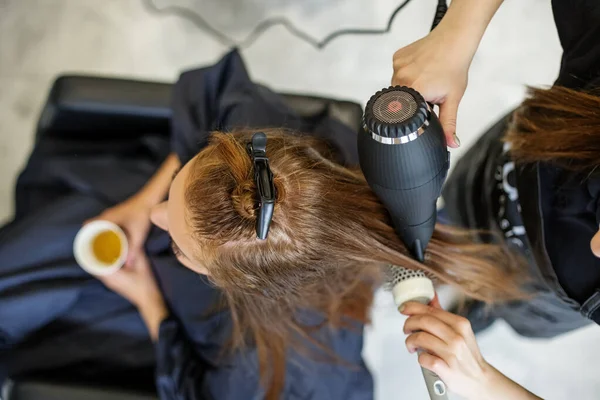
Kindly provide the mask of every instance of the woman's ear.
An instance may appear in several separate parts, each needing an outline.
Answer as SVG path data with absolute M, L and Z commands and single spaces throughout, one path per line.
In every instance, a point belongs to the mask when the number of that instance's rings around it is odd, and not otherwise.
M 591 249 L 593 253 L 596 257 L 600 258 L 600 228 L 599 231 L 595 234 L 590 243 Z

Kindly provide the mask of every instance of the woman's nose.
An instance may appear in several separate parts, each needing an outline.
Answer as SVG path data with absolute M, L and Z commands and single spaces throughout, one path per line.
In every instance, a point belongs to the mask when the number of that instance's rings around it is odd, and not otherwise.
M 160 203 L 152 208 L 150 214 L 150 219 L 153 224 L 166 231 L 168 231 L 167 200 L 164 202 Z

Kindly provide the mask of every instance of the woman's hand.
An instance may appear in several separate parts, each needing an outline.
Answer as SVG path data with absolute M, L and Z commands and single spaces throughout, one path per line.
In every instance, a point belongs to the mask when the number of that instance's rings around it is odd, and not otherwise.
M 409 334 L 406 340 L 406 345 L 410 353 L 422 350 L 418 359 L 421 366 L 436 373 L 448 386 L 450 390 L 467 399 L 487 400 L 498 399 L 525 400 L 541 399 L 503 375 L 485 361 L 480 352 L 471 325 L 467 319 L 450 313 L 439 308 L 439 303 L 433 303 L 429 306 L 414 302 L 407 302 L 401 309 L 402 314 L 409 316 L 404 325 L 404 333 Z
M 152 205 L 144 199 L 142 195 L 139 194 L 132 197 L 124 202 L 106 210 L 95 218 L 85 222 L 87 223 L 96 220 L 108 220 L 120 226 L 124 231 L 127 237 L 128 243 L 128 251 L 126 265 L 131 266 L 138 259 L 145 256 L 144 245 L 151 226 L 150 216 L 150 212 Z
M 162 302 L 162 296 L 146 255 L 142 253 L 142 255 L 138 257 L 131 264 L 123 266 L 122 268 L 114 273 L 104 276 L 98 276 L 98 279 L 102 281 L 108 288 L 125 298 L 138 308 L 143 308 L 146 303 L 155 303 Z
M 144 245 L 151 226 L 150 216 L 150 212 L 153 207 L 163 201 L 167 194 L 174 174 L 180 168 L 181 164 L 177 156 L 173 153 L 170 153 L 155 174 L 138 193 L 122 203 L 114 207 L 108 209 L 94 219 L 101 219 L 110 221 L 118 225 L 124 230 L 128 240 L 128 254 L 126 264 L 131 265 L 140 257 L 145 256 Z
M 162 295 L 150 266 L 147 256 L 142 252 L 129 264 L 112 274 L 98 277 L 106 286 L 129 301 L 137 307 L 143 318 L 152 338 L 156 341 L 160 324 L 168 314 Z

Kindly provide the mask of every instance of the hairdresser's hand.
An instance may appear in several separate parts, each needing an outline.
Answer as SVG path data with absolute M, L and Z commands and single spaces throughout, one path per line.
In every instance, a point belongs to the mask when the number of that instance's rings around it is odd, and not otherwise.
M 141 253 L 134 261 L 112 274 L 98 277 L 108 288 L 125 298 L 137 307 L 143 318 L 153 339 L 157 338 L 160 324 L 168 313 L 163 297 L 155 278 L 148 259 L 144 253 Z
M 421 366 L 434 372 L 447 384 L 450 390 L 467 399 L 487 400 L 504 399 L 523 400 L 540 399 L 500 373 L 483 359 L 477 344 L 474 333 L 468 320 L 462 317 L 452 314 L 441 309 L 438 302 L 433 303 L 429 306 L 414 302 L 407 302 L 401 310 L 402 314 L 409 316 L 404 325 L 404 333 L 409 334 L 406 340 L 406 346 L 411 353 L 423 350 L 418 359 Z
M 458 107 L 467 87 L 468 71 L 474 54 L 467 46 L 463 46 L 459 43 L 458 36 L 454 37 L 451 33 L 445 34 L 438 28 L 422 39 L 396 51 L 393 58 L 394 74 L 392 80 L 392 85 L 401 85 L 410 87 L 421 93 L 426 101 L 440 105 L 439 117 L 445 133 L 448 146 L 456 148 L 460 145 L 456 130 Z
M 469 68 L 488 24 L 500 6 L 503 0 L 453 0 L 440 24 L 426 37 L 410 45 L 400 49 L 394 54 L 393 61 L 394 72 L 391 84 L 409 86 L 420 92 L 426 100 L 440 105 L 440 118 L 449 147 L 458 147 L 460 143 L 456 135 L 456 126 L 458 107 L 466 89 Z
M 406 345 L 411 354 L 419 350 L 425 350 L 419 356 L 420 365 L 438 374 L 452 391 L 468 399 L 475 398 L 476 394 L 481 394 L 479 385 L 485 378 L 489 367 L 481 355 L 472 329 L 468 320 L 433 306 L 428 306 L 414 302 L 407 302 L 401 312 L 409 317 L 404 324 L 404 333 L 409 335 L 406 340 Z
M 108 220 L 120 226 L 124 231 L 128 240 L 128 252 L 126 264 L 131 265 L 139 258 L 145 255 L 144 248 L 144 244 L 149 232 L 151 226 L 150 215 L 151 204 L 138 194 L 132 197 L 124 202 L 106 210 L 97 217 L 85 223 L 95 220 Z

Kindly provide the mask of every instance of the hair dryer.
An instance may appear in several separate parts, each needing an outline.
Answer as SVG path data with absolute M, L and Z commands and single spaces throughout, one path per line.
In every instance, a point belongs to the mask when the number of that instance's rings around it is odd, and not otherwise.
M 450 156 L 442 127 L 432 108 L 416 90 L 402 86 L 393 86 L 378 92 L 368 101 L 363 118 L 363 127 L 358 136 L 359 163 L 369 185 L 388 210 L 395 230 L 410 252 L 418 261 L 423 262 L 426 248 L 433 233 L 437 217 L 436 203 L 449 169 Z M 428 303 L 435 297 L 434 285 L 423 271 L 415 271 L 397 266 L 389 266 L 389 287 L 394 295 L 394 299 L 398 308 L 407 301 Z M 447 389 L 445 384 L 435 373 L 422 368 L 423 374 L 430 399 L 447 400 Z M 439 0 L 432 30 L 439 24 L 447 9 L 446 0 Z
M 418 92 L 407 87 L 396 86 L 377 92 L 367 103 L 363 120 L 363 128 L 358 136 L 359 163 L 368 183 L 388 211 L 396 232 L 416 259 L 423 263 L 425 249 L 433 233 L 437 217 L 436 204 L 449 168 L 449 159 L 444 132 L 436 115 Z M 435 295 L 433 284 L 422 271 L 413 271 L 397 266 L 390 266 L 390 284 L 397 307 L 410 300 L 428 304 Z M 446 385 L 435 373 L 422 368 L 423 374 L 430 399 L 447 400 Z
M 396 86 L 384 89 L 373 95 L 367 104 L 363 118 L 363 128 L 358 136 L 359 163 L 367 182 L 389 212 L 396 232 L 412 255 L 420 262 L 424 262 L 424 252 L 433 233 L 437 217 L 436 204 L 448 172 L 450 156 L 442 127 L 432 108 L 417 91 L 407 87 Z M 431 29 L 434 30 L 442 20 L 448 8 L 446 0 L 439 0 Z
M 436 202 L 441 193 L 441 189 L 448 172 L 450 155 L 442 127 L 432 108 L 416 90 L 402 86 L 394 86 L 377 92 L 367 103 L 363 119 L 363 128 L 358 136 L 358 146 L 360 166 L 369 185 L 389 212 L 395 230 L 415 259 L 423 263 L 425 250 L 433 233 L 437 217 Z

